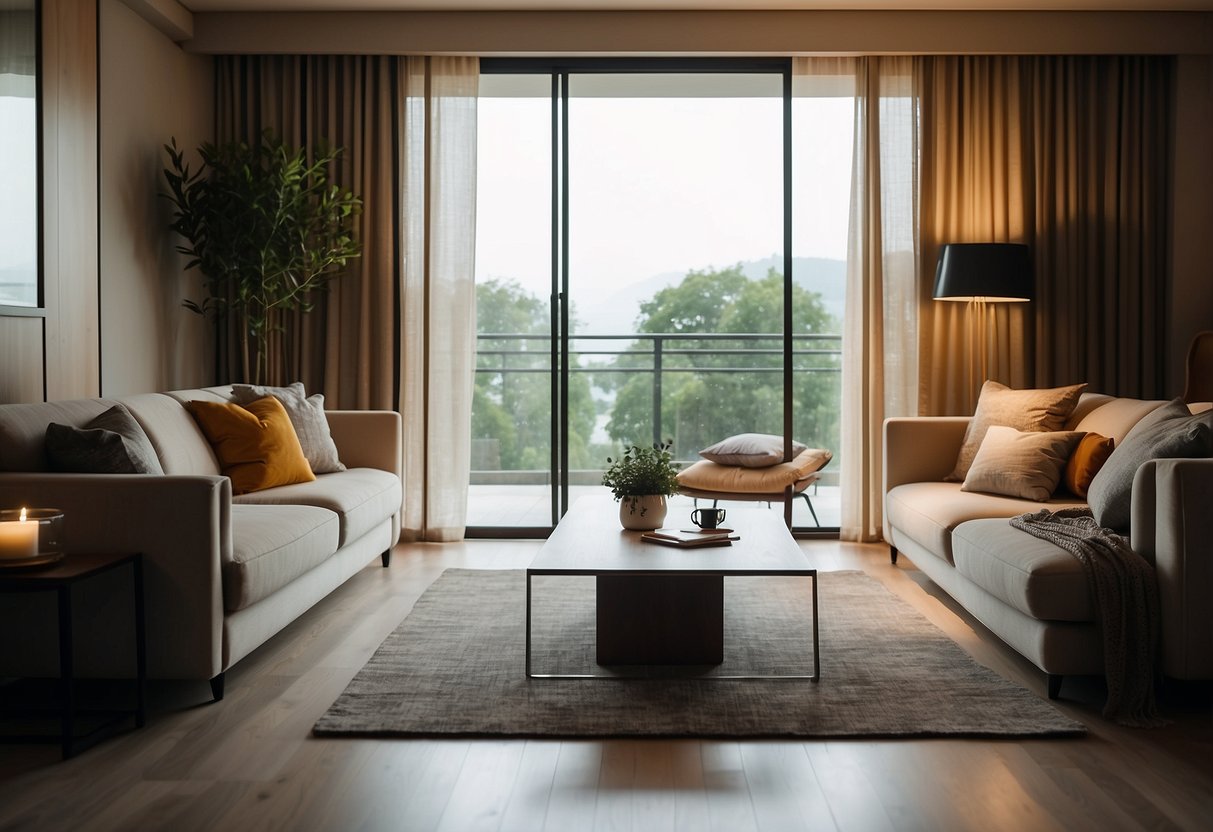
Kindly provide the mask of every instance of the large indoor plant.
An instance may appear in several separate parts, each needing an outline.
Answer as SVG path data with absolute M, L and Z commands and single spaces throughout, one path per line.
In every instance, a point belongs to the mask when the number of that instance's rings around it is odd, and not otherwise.
M 634 445 L 627 447 L 620 459 L 607 458 L 608 466 L 601 483 L 610 488 L 616 500 L 620 502 L 620 521 L 624 528 L 644 530 L 659 528 L 667 515 L 667 497 L 676 493 L 678 468 L 670 452 L 673 443 L 671 439 L 663 443 L 655 443 L 646 447 Z
M 360 246 L 353 236 L 353 219 L 361 210 L 361 200 L 330 181 L 330 168 L 342 149 L 321 147 L 309 156 L 305 149 L 290 147 L 267 130 L 253 146 L 243 142 L 203 143 L 197 150 L 203 164 L 192 172 L 173 139 L 165 148 L 170 164 L 164 171 L 170 193 L 165 195 L 175 208 L 171 228 L 187 241 L 176 250 L 190 258 L 185 269 L 200 268 L 208 295 L 201 303 L 185 300 L 186 308 L 228 319 L 239 335 L 242 381 L 263 382 L 267 368 L 267 339 L 284 310 L 311 311 L 315 294 L 343 272 L 348 261 L 360 255 Z

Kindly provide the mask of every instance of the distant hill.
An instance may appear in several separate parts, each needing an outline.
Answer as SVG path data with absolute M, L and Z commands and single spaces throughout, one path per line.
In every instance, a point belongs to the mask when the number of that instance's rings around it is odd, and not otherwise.
M 639 314 L 641 303 L 650 299 L 662 289 L 676 284 L 685 277 L 685 272 L 666 272 L 618 289 L 599 292 L 589 291 L 580 296 L 574 291 L 574 312 L 579 322 L 577 332 L 584 334 L 624 334 L 632 332 Z M 841 322 L 845 303 L 846 261 L 819 258 L 793 258 L 793 280 L 807 290 L 819 294 L 827 311 Z M 771 268 L 782 271 L 782 257 L 772 256 L 764 259 L 742 262 L 742 273 L 751 279 L 763 279 Z M 725 266 L 713 266 L 707 268 L 721 268 Z

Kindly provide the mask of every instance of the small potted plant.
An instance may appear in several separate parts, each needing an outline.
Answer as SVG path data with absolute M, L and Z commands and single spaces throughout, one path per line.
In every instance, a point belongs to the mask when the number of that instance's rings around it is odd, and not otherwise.
M 602 484 L 610 488 L 616 500 L 620 502 L 620 522 L 625 529 L 650 530 L 661 527 L 667 515 L 667 497 L 676 493 L 678 468 L 671 455 L 672 439 L 662 443 L 654 443 L 648 447 L 633 445 L 625 449 L 622 457 L 615 460 L 607 458 L 609 466 L 603 475 Z

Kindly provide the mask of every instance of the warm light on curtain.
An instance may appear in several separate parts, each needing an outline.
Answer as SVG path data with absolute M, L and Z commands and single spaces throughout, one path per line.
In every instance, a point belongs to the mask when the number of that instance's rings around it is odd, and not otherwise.
M 963 305 L 932 302 L 930 281 L 941 244 L 961 242 L 1015 242 L 1028 244 L 1032 252 L 1036 294 L 1032 303 L 987 305 L 983 325 L 989 377 L 1016 388 L 1087 382 L 1095 392 L 1152 398 L 1162 394 L 1164 292 L 1168 272 L 1167 229 L 1171 59 L 1148 57 L 930 56 L 916 59 L 921 71 L 922 209 L 920 259 L 920 412 L 933 415 L 972 414 L 981 381 L 974 384 L 965 371 L 972 361 Z

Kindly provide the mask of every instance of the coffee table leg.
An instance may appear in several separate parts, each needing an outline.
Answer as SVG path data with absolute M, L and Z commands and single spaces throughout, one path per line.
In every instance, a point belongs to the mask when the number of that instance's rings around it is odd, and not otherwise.
M 531 606 L 532 602 L 532 577 L 528 569 L 526 576 L 526 620 L 525 625 L 526 629 L 525 636 L 525 671 L 528 679 L 532 677 L 531 668 L 531 626 L 532 610 Z
M 815 683 L 819 681 L 820 675 L 820 665 L 818 623 L 818 576 L 815 571 L 812 575 L 812 610 L 813 632 L 813 659 L 814 663 L 813 676 L 811 681 Z

